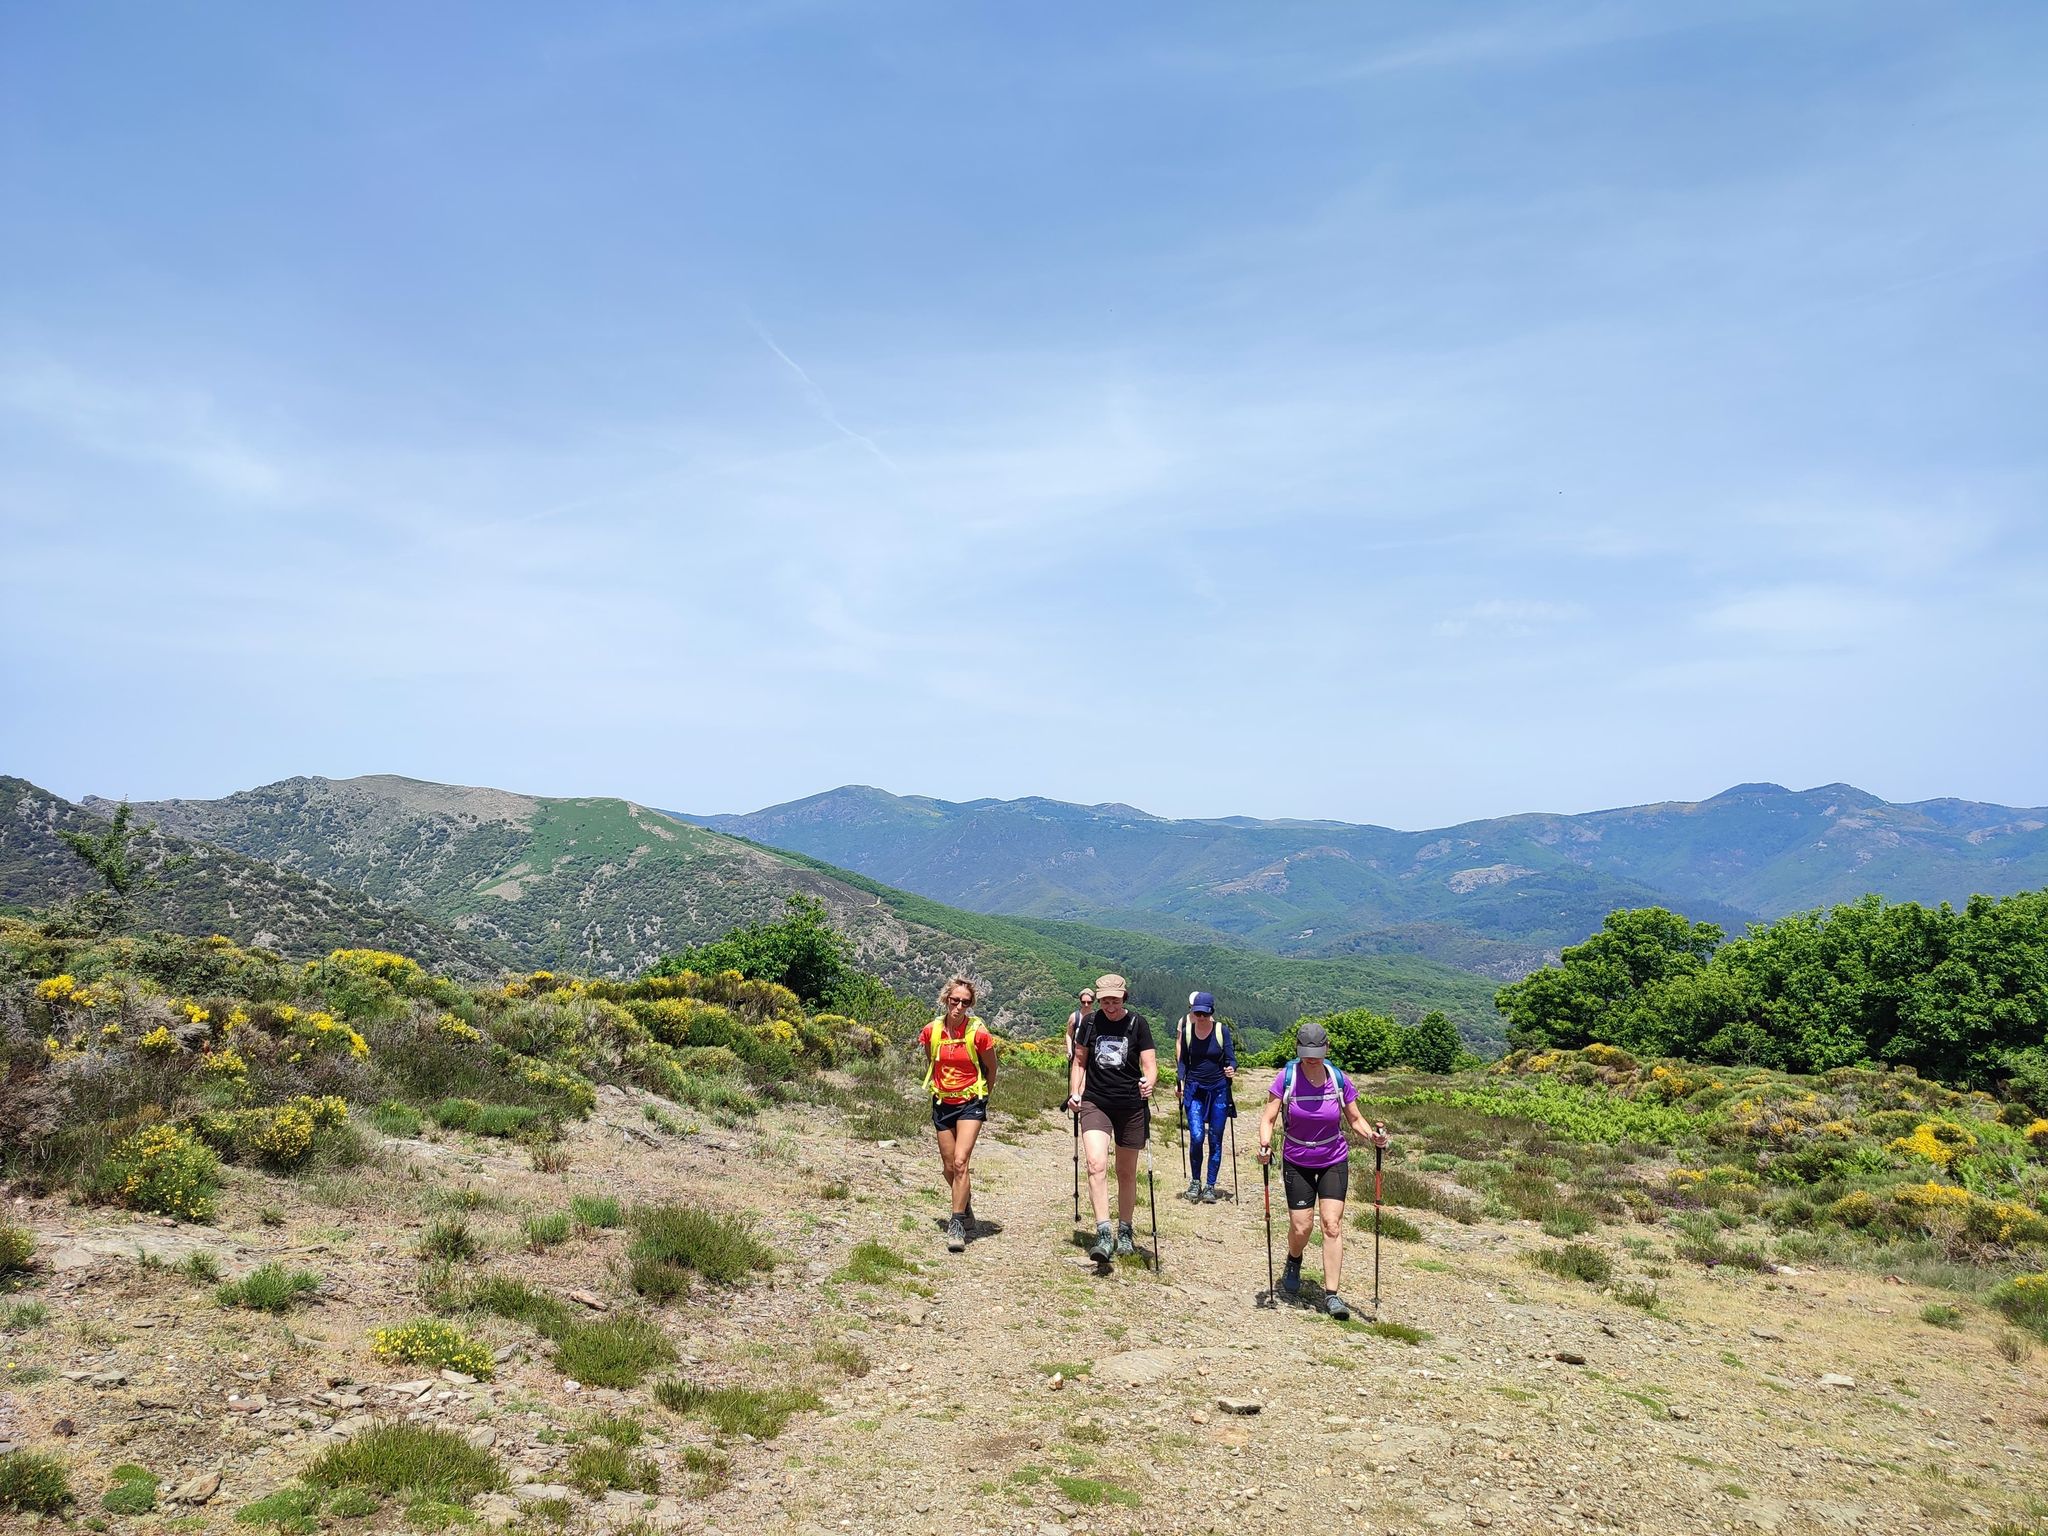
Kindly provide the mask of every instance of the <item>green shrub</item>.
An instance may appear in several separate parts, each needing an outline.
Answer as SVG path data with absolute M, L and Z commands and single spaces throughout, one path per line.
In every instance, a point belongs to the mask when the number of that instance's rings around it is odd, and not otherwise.
M 1959 1308 L 1946 1303 L 1930 1303 L 1923 1307 L 1919 1315 L 1922 1321 L 1930 1325 L 1943 1328 L 1959 1328 L 1962 1324 L 1962 1314 Z
M 33 1235 L 28 1229 L 0 1220 L 0 1276 L 23 1273 L 31 1268 L 36 1245 Z
M 536 1253 L 565 1241 L 571 1231 L 571 1219 L 568 1213 L 556 1212 L 527 1218 L 523 1226 L 529 1248 Z
M 41 1325 L 49 1319 L 47 1305 L 39 1301 L 30 1300 L 9 1304 L 0 1310 L 0 1332 L 22 1332 Z
M 91 1179 L 91 1192 L 99 1198 L 137 1210 L 193 1221 L 210 1220 L 220 1180 L 220 1164 L 217 1155 L 186 1131 L 166 1121 L 145 1128 L 121 1140 L 108 1153 Z
M 715 1284 L 735 1284 L 752 1272 L 772 1269 L 774 1253 L 759 1241 L 742 1219 L 679 1204 L 637 1208 L 631 1215 L 636 1234 L 628 1249 L 628 1258 L 638 1265 L 644 1262 L 689 1270 Z
M 1531 1262 L 1543 1270 L 1559 1277 L 1579 1280 L 1593 1285 L 1604 1285 L 1612 1279 L 1612 1262 L 1604 1252 L 1589 1245 L 1569 1242 L 1563 1248 L 1535 1250 L 1531 1255 Z
M 324 1500 L 320 1492 L 292 1485 L 245 1505 L 235 1513 L 235 1523 L 273 1527 L 284 1536 L 310 1536 L 317 1528 L 317 1519 Z
M 396 1100 L 386 1100 L 365 1112 L 365 1119 L 378 1131 L 389 1136 L 407 1139 L 416 1139 L 423 1133 L 425 1121 L 420 1113 L 411 1106 Z
M 551 1339 L 568 1330 L 576 1320 L 568 1304 L 547 1293 L 535 1289 L 518 1280 L 504 1276 L 487 1276 L 475 1282 L 464 1298 L 464 1303 L 473 1310 L 487 1312 L 524 1324 Z
M 656 1367 L 672 1363 L 678 1358 L 674 1346 L 658 1326 L 641 1316 L 629 1313 L 592 1322 L 573 1324 L 556 1338 L 555 1369 L 586 1386 L 623 1388 L 635 1386 Z
M 621 1204 L 615 1197 L 580 1195 L 571 1198 L 570 1213 L 578 1226 L 588 1229 L 609 1229 L 623 1226 L 624 1218 Z
M 72 1498 L 65 1463 L 54 1455 L 21 1450 L 0 1457 L 0 1509 L 24 1513 L 57 1513 L 70 1503 Z
M 316 1487 L 354 1487 L 385 1493 L 464 1503 L 475 1495 L 505 1487 L 506 1475 L 495 1455 L 475 1447 L 454 1431 L 408 1423 L 386 1422 L 369 1427 L 347 1441 L 327 1449 L 304 1469 L 302 1477 Z
M 433 1319 L 423 1319 L 394 1328 L 379 1328 L 373 1334 L 373 1352 L 381 1358 L 460 1371 L 487 1381 L 495 1374 L 492 1351 L 484 1344 L 470 1340 L 449 1324 Z
M 632 1456 L 628 1450 L 615 1444 L 583 1445 L 571 1454 L 567 1466 L 568 1481 L 588 1496 L 598 1498 L 610 1489 L 651 1493 L 659 1492 L 660 1476 L 658 1465 L 649 1458 Z
M 891 1282 L 898 1274 L 918 1274 L 920 1266 L 877 1239 L 866 1239 L 855 1246 L 844 1266 L 833 1275 L 834 1280 L 858 1284 L 881 1285 Z
M 2012 1322 L 2048 1340 L 2048 1272 L 2015 1276 L 1990 1291 L 1987 1300 Z
M 318 1274 L 309 1270 L 287 1271 L 281 1264 L 270 1262 L 260 1267 L 240 1281 L 220 1285 L 215 1292 L 215 1302 L 224 1307 L 237 1307 L 276 1313 L 286 1313 L 299 1298 L 317 1293 L 323 1281 Z
M 655 1384 L 654 1395 L 661 1405 L 674 1412 L 704 1419 L 723 1434 L 748 1434 L 761 1441 L 774 1438 L 795 1412 L 817 1409 L 823 1405 L 814 1392 L 798 1389 L 763 1390 L 736 1386 L 709 1388 L 672 1378 Z
M 1380 1215 L 1380 1231 L 1387 1240 L 1410 1242 L 1419 1242 L 1423 1235 L 1421 1229 L 1413 1222 L 1393 1211 L 1383 1211 Z M 1354 1227 L 1364 1231 L 1371 1231 L 1373 1227 L 1373 1214 L 1369 1209 L 1361 1212 L 1354 1218 Z
M 204 1284 L 210 1284 L 220 1281 L 220 1263 L 213 1253 L 203 1250 L 193 1252 L 177 1267 L 193 1281 Z
M 638 1418 L 627 1415 L 601 1415 L 590 1420 L 584 1427 L 587 1433 L 609 1444 L 629 1449 L 643 1443 L 647 1429 Z
M 160 1481 L 148 1469 L 134 1464 L 125 1464 L 112 1469 L 109 1485 L 102 1495 L 102 1507 L 112 1513 L 134 1516 L 148 1513 L 155 1508 Z
M 439 1259 L 452 1263 L 470 1261 L 480 1256 L 481 1247 L 474 1236 L 466 1219 L 461 1217 L 449 1217 L 436 1220 L 422 1236 L 418 1251 L 423 1258 Z
M 445 1128 L 470 1132 L 474 1134 L 505 1138 L 514 1137 L 535 1128 L 543 1119 L 541 1111 L 525 1106 L 483 1103 L 474 1099 L 450 1097 L 434 1105 L 430 1112 L 435 1121 Z

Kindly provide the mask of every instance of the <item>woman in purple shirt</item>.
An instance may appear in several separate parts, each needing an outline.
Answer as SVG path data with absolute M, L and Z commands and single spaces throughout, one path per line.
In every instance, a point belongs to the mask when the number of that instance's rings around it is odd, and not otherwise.
M 1356 1104 L 1357 1089 L 1347 1076 L 1328 1061 L 1328 1037 L 1323 1026 L 1308 1021 L 1299 1027 L 1295 1058 L 1274 1077 L 1258 1131 L 1260 1163 L 1270 1163 L 1274 1130 L 1285 1114 L 1284 1189 L 1289 1212 L 1288 1257 L 1279 1288 L 1291 1298 L 1300 1294 L 1302 1258 L 1318 1217 L 1323 1235 L 1324 1308 L 1331 1317 L 1345 1319 L 1350 1313 L 1339 1294 L 1342 1266 L 1342 1222 L 1348 1186 L 1347 1124 L 1368 1144 L 1383 1148 L 1391 1142 L 1383 1124 L 1369 1124 Z

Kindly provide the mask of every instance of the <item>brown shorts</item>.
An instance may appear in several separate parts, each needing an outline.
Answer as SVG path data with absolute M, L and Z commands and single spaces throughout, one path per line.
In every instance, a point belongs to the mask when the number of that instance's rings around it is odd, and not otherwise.
M 1079 1108 L 1079 1127 L 1082 1132 L 1095 1131 L 1109 1135 L 1114 1145 L 1121 1148 L 1141 1149 L 1146 1143 L 1146 1107 L 1142 1101 L 1131 1105 L 1108 1108 L 1084 1099 Z

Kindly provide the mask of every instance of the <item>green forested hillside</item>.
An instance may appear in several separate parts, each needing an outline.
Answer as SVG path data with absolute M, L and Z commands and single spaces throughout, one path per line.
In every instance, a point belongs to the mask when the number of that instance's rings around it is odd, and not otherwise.
M 191 936 L 221 935 L 301 960 L 340 948 L 370 946 L 404 950 L 444 973 L 470 978 L 493 977 L 508 967 L 506 958 L 490 944 L 404 909 L 382 905 L 356 892 L 338 889 L 211 845 L 169 834 L 141 839 L 144 855 L 160 882 L 137 897 L 137 918 L 143 926 Z M 80 895 L 94 879 L 58 834 L 103 830 L 104 819 L 19 778 L 0 776 L 0 907 L 47 908 Z
M 1222 946 L 1193 947 L 1105 929 L 1019 923 L 947 907 L 824 864 L 720 835 L 624 800 L 543 798 L 380 776 L 344 781 L 301 777 L 213 801 L 166 801 L 137 806 L 138 812 L 186 835 L 423 912 L 525 963 L 611 976 L 635 975 L 672 951 L 720 937 L 737 926 L 777 918 L 791 893 L 821 900 L 864 964 L 905 992 L 927 996 L 955 968 L 977 976 L 996 1005 L 988 1015 L 1016 1029 L 1028 1019 L 1045 1028 L 1064 1016 L 1079 985 L 1107 969 L 1131 972 L 1141 1006 L 1174 1014 L 1199 986 L 1220 993 L 1225 1011 L 1251 1025 L 1281 1028 L 1300 1013 L 1368 1005 L 1411 1017 L 1441 1007 L 1483 1048 L 1501 1039 L 1488 988 L 1474 978 L 1414 960 L 1291 961 Z

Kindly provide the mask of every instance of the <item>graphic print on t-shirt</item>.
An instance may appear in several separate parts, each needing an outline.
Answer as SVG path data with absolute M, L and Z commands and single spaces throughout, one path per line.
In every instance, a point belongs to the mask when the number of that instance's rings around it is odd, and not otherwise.
M 1105 1035 L 1091 1042 L 1094 1061 L 1101 1068 L 1112 1071 L 1121 1069 L 1127 1060 L 1130 1043 L 1128 1035 Z

